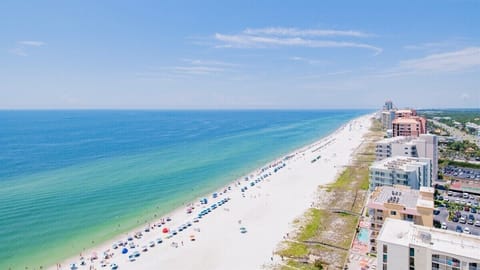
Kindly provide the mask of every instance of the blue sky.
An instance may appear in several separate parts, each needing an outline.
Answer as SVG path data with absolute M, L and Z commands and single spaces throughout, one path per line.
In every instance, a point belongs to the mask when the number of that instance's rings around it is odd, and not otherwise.
M 409 106 L 420 108 L 445 107 L 480 107 L 480 1 L 202 1 L 7 1 L 0 1 L 0 108 L 107 108 L 200 109 L 251 108 L 272 109 L 371 108 L 380 107 L 385 99 L 393 99 L 398 107 Z

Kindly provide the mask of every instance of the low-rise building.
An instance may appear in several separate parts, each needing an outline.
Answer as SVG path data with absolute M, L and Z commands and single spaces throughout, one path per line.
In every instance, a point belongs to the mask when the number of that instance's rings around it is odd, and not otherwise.
M 475 123 L 468 122 L 465 124 L 465 128 L 471 133 L 476 136 L 480 136 L 480 125 L 475 124 Z
M 434 193 L 434 188 L 430 187 L 421 187 L 420 190 L 415 190 L 405 186 L 396 185 L 394 186 L 385 186 L 377 187 L 371 194 L 368 201 L 367 206 L 371 225 L 370 226 L 371 232 L 370 236 L 371 252 L 375 253 L 375 242 L 378 234 L 382 227 L 384 222 L 387 218 L 391 218 L 413 222 L 413 223 L 429 227 L 433 227 Z
M 452 270 L 456 269 L 461 270 L 476 270 L 480 269 L 480 237 L 468 234 L 459 233 L 451 231 L 416 225 L 411 222 L 395 219 L 388 218 L 384 223 L 377 240 L 377 269 L 393 270 L 394 269 L 429 269 L 436 270 L 445 269 Z
M 422 186 L 430 187 L 432 184 L 432 160 L 428 158 L 396 156 L 395 157 L 391 157 L 375 162 L 370 166 L 369 170 L 370 190 L 373 191 L 377 186 L 382 186 L 405 185 L 418 190 Z

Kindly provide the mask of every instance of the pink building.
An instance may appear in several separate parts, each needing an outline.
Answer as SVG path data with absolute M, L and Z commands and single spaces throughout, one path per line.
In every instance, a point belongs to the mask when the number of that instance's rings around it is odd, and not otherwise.
M 404 118 L 408 117 L 417 116 L 417 114 L 416 110 L 412 109 L 401 109 L 403 110 L 399 110 L 395 111 L 395 118 Z
M 397 118 L 392 122 L 393 130 L 393 137 L 400 136 L 413 136 L 417 137 L 421 134 L 426 134 L 427 131 L 426 126 L 426 119 L 422 117 L 418 116 L 406 116 L 408 117 Z

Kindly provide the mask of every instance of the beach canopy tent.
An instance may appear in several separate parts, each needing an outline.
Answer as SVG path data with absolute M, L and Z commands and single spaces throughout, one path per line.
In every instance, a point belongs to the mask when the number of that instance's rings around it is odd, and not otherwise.
M 162 232 L 164 233 L 168 233 L 169 231 L 169 229 L 165 227 L 166 228 L 163 228 Z
M 124 254 L 128 253 L 128 249 L 127 248 L 123 248 L 122 250 L 122 254 Z

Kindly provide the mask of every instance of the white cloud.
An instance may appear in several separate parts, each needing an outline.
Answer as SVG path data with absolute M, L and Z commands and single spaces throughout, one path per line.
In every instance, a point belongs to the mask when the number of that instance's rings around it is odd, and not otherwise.
M 139 72 L 135 73 L 135 76 L 140 79 L 155 80 L 162 80 L 185 79 L 191 78 L 193 76 L 218 75 L 220 74 L 231 73 L 235 71 L 235 69 L 238 65 L 230 63 L 214 60 L 186 59 L 180 59 L 181 64 L 174 66 L 153 67 L 147 71 Z
M 28 56 L 28 55 L 23 48 L 19 47 L 18 47 L 11 49 L 9 52 L 12 54 L 19 56 Z
M 300 62 L 304 62 L 309 64 L 312 65 L 322 64 L 326 64 L 329 62 L 325 61 L 312 59 L 301 57 L 296 56 L 292 57 L 287 58 L 292 61 Z
M 182 59 L 183 62 L 186 62 L 192 65 L 200 65 L 213 66 L 232 67 L 239 66 L 236 64 L 234 64 L 226 62 L 214 60 L 209 60 L 191 59 Z
M 338 36 L 361 37 L 368 37 L 373 35 L 366 33 L 358 31 L 350 30 L 342 30 L 320 29 L 301 29 L 295 28 L 273 27 L 269 27 L 267 28 L 248 28 L 242 32 L 248 35 L 262 35 L 285 36 L 299 36 L 303 37 L 310 36 L 310 37 L 317 36 Z
M 28 46 L 38 47 L 46 45 L 46 43 L 41 41 L 19 41 L 18 44 Z
M 205 75 L 218 73 L 226 71 L 224 70 L 226 69 L 216 67 L 202 66 L 177 66 L 172 68 L 172 71 L 176 73 L 184 74 L 199 75 Z
M 12 54 L 19 56 L 28 56 L 27 52 L 27 48 L 30 47 L 40 47 L 46 45 L 46 43 L 41 41 L 18 41 L 16 47 L 8 51 Z
M 417 71 L 455 71 L 468 69 L 480 66 L 480 47 L 470 47 L 460 50 L 451 52 L 441 53 L 429 55 L 423 58 L 401 61 L 399 65 L 401 69 Z
M 215 39 L 224 43 L 225 44 L 216 47 L 235 48 L 265 48 L 275 46 L 289 46 L 317 48 L 361 48 L 373 50 L 377 54 L 381 53 L 383 49 L 368 44 L 345 41 L 318 40 L 314 39 L 306 39 L 299 37 L 283 38 L 268 36 L 255 36 L 242 34 L 238 35 L 227 35 L 216 33 L 215 35 Z
M 376 77 L 390 77 L 421 74 L 436 73 L 456 72 L 469 70 L 480 67 L 480 47 L 469 47 L 460 50 L 433 54 L 428 55 L 422 58 L 412 59 L 402 61 L 401 60 L 397 66 L 375 74 Z

